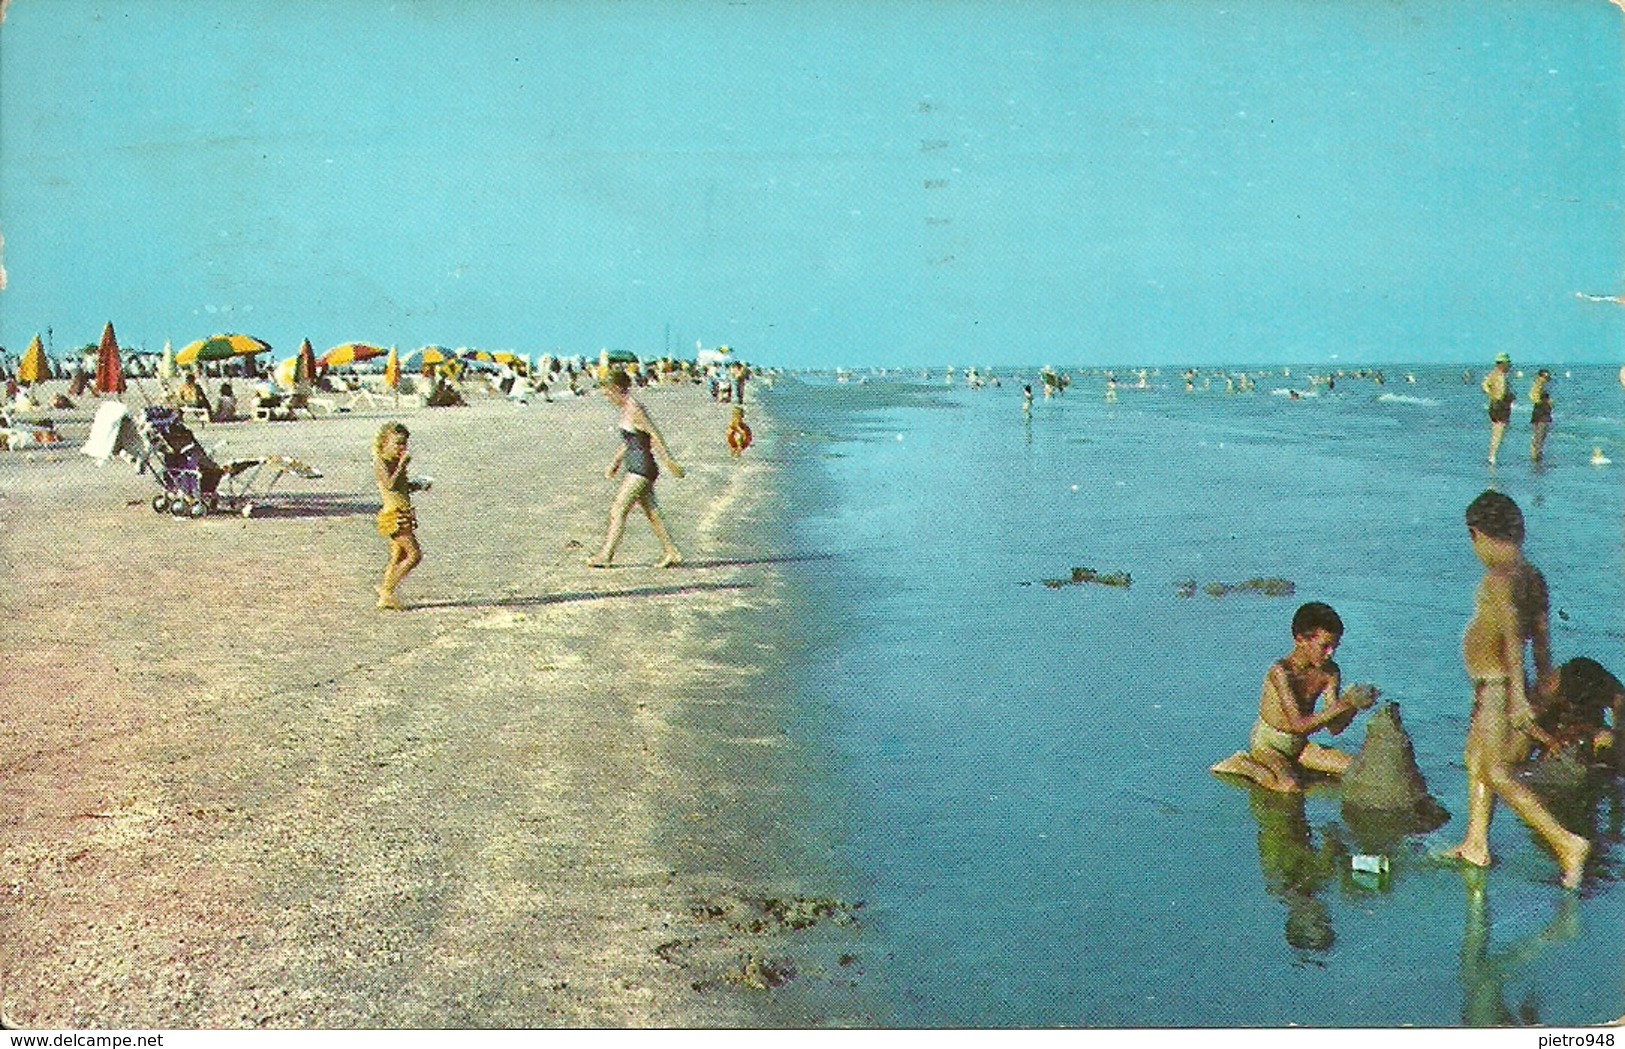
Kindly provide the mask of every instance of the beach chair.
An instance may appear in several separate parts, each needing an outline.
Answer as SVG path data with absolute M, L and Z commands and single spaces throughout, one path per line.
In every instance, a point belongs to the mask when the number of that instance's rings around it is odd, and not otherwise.
M 350 399 L 338 407 L 338 411 L 346 412 L 355 410 L 359 406 L 365 405 L 369 409 L 384 403 L 385 399 L 374 393 L 363 385 L 357 385 L 351 392 Z
M 307 479 L 321 478 L 321 471 L 297 459 L 277 454 L 233 459 L 221 463 L 201 447 L 178 409 L 160 405 L 145 409 L 141 422 L 134 421 L 125 405 L 113 401 L 101 405 L 82 452 L 102 465 L 117 456 L 133 463 L 139 473 L 151 473 L 162 490 L 150 500 L 153 511 L 197 519 L 210 512 L 225 511 L 251 516 L 257 501 L 263 502 L 282 478 L 290 474 Z
M 13 451 L 46 446 L 59 443 L 63 440 L 51 424 L 32 424 L 21 422 L 13 422 L 6 414 L 0 414 L 0 447 Z

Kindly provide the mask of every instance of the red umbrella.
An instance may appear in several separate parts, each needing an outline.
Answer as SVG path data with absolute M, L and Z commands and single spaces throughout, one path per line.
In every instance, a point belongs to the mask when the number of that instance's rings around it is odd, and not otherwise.
M 294 372 L 296 385 L 301 384 L 314 385 L 317 369 L 316 361 L 312 346 L 307 338 L 301 344 L 298 354 Z
M 121 394 L 126 390 L 126 384 L 122 371 L 120 353 L 112 323 L 108 322 L 104 329 L 98 351 L 95 379 L 95 390 L 101 394 Z

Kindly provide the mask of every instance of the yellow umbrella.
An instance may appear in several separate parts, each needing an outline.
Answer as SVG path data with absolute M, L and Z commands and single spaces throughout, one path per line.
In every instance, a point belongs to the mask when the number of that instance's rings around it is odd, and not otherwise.
M 319 363 L 327 367 L 338 367 L 372 359 L 383 355 L 387 352 L 379 347 L 369 344 L 352 342 L 333 347 L 319 359 Z
M 276 383 L 291 390 L 295 384 L 295 375 L 298 364 L 298 355 L 281 360 L 276 366 L 272 373 Z
M 32 385 L 45 380 L 49 375 L 43 346 L 38 335 L 36 334 L 22 356 L 17 373 L 17 381 L 23 385 Z
M 389 351 L 384 373 L 385 381 L 391 388 L 398 389 L 401 375 L 401 362 L 396 349 L 393 345 Z
M 189 367 L 203 361 L 222 360 L 237 356 L 249 356 L 270 350 L 270 345 L 261 340 L 242 334 L 218 334 L 205 339 L 199 340 L 184 347 L 175 355 L 174 364 L 183 367 Z

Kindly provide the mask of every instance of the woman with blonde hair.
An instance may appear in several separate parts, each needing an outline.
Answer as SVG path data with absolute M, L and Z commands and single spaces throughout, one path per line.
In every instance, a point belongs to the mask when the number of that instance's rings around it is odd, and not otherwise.
M 402 606 L 395 597 L 395 589 L 408 573 L 422 561 L 422 553 L 415 534 L 416 520 L 409 493 L 428 486 L 412 482 L 406 473 L 411 458 L 407 451 L 409 432 L 406 426 L 398 421 L 391 421 L 382 427 L 373 442 L 373 464 L 383 506 L 377 517 L 378 533 L 390 541 L 390 557 L 377 590 L 377 608 L 384 610 L 402 610 Z

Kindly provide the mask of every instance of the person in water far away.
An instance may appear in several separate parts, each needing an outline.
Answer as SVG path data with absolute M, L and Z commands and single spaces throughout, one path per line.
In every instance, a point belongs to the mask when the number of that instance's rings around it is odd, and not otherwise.
M 1498 450 L 1511 417 L 1511 410 L 1514 398 L 1508 379 L 1512 361 L 1508 354 L 1502 353 L 1495 358 L 1495 365 L 1482 382 L 1481 388 L 1489 399 L 1488 412 L 1491 428 L 1488 461 L 1492 467 L 1496 464 Z

